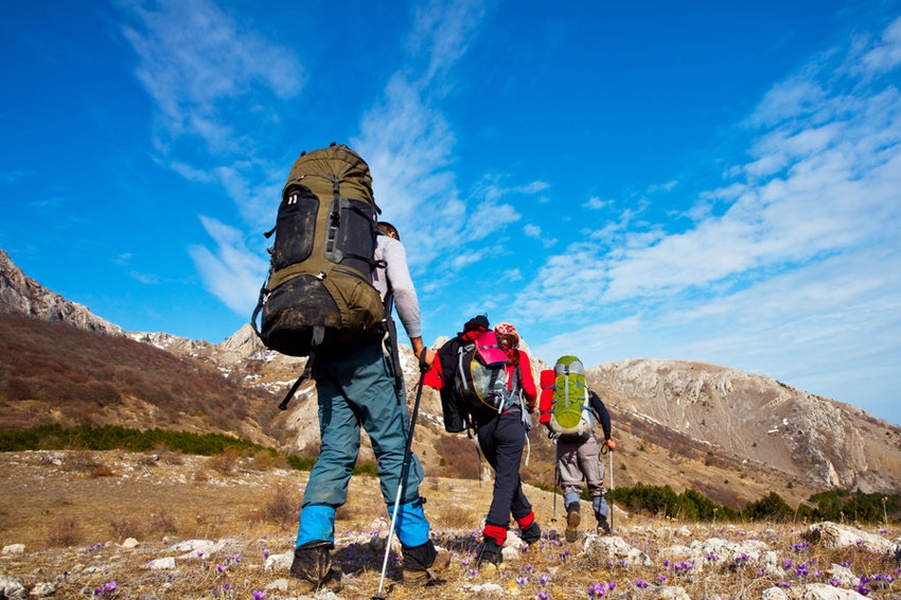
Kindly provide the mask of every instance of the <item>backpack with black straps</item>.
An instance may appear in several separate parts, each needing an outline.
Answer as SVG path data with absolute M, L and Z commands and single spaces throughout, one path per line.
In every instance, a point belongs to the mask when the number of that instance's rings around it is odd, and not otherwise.
M 512 389 L 508 389 L 506 365 L 507 357 L 494 331 L 490 330 L 482 333 L 473 340 L 460 346 L 457 351 L 457 367 L 455 377 L 456 390 L 466 403 L 471 411 L 488 411 L 501 412 L 513 405 L 521 402 L 519 393 L 520 389 L 518 367 L 513 376 Z
M 367 163 L 348 146 L 332 143 L 329 147 L 304 153 L 295 161 L 283 190 L 275 227 L 265 235 L 276 234 L 271 254 L 269 275 L 261 290 L 259 301 L 251 320 L 253 328 L 267 348 L 292 356 L 310 356 L 314 349 L 332 347 L 354 340 L 379 335 L 385 311 L 381 297 L 372 284 L 378 208 L 373 197 L 370 172 Z M 260 328 L 256 319 L 261 313 Z
M 592 434 L 594 421 L 589 402 L 589 392 L 585 381 L 584 366 L 576 356 L 562 356 L 555 365 L 552 388 L 547 385 L 547 391 L 553 390 L 548 424 L 551 430 L 565 438 L 586 438 Z M 542 393 L 545 393 L 545 380 L 542 376 Z

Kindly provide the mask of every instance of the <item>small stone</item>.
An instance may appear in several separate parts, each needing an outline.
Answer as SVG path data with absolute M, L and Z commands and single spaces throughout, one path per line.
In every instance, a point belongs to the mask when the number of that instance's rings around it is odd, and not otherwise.
M 172 570 L 176 569 L 176 562 L 174 557 L 166 557 L 164 558 L 158 559 L 148 562 L 145 568 L 153 570 Z

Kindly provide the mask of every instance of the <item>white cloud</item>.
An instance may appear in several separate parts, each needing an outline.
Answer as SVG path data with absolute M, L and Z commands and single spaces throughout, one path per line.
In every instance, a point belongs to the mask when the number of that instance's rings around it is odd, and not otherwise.
M 551 257 L 516 301 L 520 318 L 547 324 L 581 323 L 583 329 L 533 345 L 545 360 L 573 350 L 573 338 L 589 364 L 615 359 L 652 356 L 706 361 L 771 374 L 801 388 L 865 405 L 863 393 L 876 369 L 897 385 L 901 352 L 901 285 L 895 273 L 901 272 L 901 113 L 901 96 L 893 78 L 881 76 L 898 66 L 899 19 L 870 47 L 853 44 L 845 54 L 831 49 L 770 90 L 744 126 L 755 136 L 749 143 L 748 161 L 726 169 L 732 179 L 719 188 L 699 193 L 697 206 L 688 212 L 695 224 L 686 230 L 668 234 L 662 225 L 639 226 L 631 214 L 585 236 L 606 245 L 573 244 L 562 254 Z
M 222 104 L 238 98 L 252 98 L 260 85 L 280 99 L 298 94 L 303 84 L 302 70 L 291 50 L 273 45 L 262 36 L 242 28 L 241 24 L 210 0 L 185 1 L 163 0 L 149 10 L 142 2 L 126 1 L 120 4 L 135 22 L 122 27 L 123 34 L 141 58 L 136 75 L 160 109 L 158 148 L 166 149 L 172 141 L 184 136 L 200 137 L 211 152 L 235 151 L 250 140 L 234 130 L 231 120 L 221 114 Z M 230 103 L 229 108 L 232 115 L 235 107 Z
M 465 199 L 458 189 L 451 169 L 454 161 L 455 133 L 438 106 L 449 90 L 451 70 L 465 53 L 485 14 L 483 3 L 466 0 L 446 3 L 432 2 L 418 8 L 414 16 L 414 29 L 406 40 L 407 60 L 389 79 L 382 96 L 363 116 L 360 135 L 350 143 L 367 161 L 371 167 L 376 200 L 383 211 L 383 217 L 396 225 L 400 231 L 416 231 L 416 236 L 403 236 L 412 269 L 422 269 L 448 252 L 448 245 L 463 245 L 485 238 L 520 218 L 514 207 L 492 201 L 488 192 L 481 194 L 476 192 Z M 459 268 L 476 259 L 476 253 L 460 252 L 468 257 L 441 262 L 444 267 Z M 528 193 L 538 193 L 547 184 L 534 183 L 524 186 Z
M 197 244 L 189 248 L 189 252 L 198 270 L 207 289 L 238 314 L 250 315 L 257 302 L 259 290 L 264 283 L 262 279 L 268 271 L 268 263 L 246 248 L 241 230 L 226 225 L 215 219 L 201 216 L 201 221 L 204 228 L 216 244 L 215 252 Z
M 135 74 L 157 106 L 154 140 L 158 161 L 193 183 L 219 186 L 236 203 L 245 222 L 258 232 L 271 228 L 277 207 L 284 167 L 261 157 L 260 123 L 278 122 L 278 116 L 258 109 L 261 102 L 268 104 L 298 95 L 304 83 L 305 73 L 292 49 L 275 45 L 209 0 L 186 2 L 163 0 L 152 5 L 130 0 L 119 3 L 130 22 L 121 29 L 140 59 Z M 259 251 L 249 250 L 238 238 L 238 230 L 208 218 L 200 217 L 216 246 L 215 251 L 196 245 L 189 250 L 207 288 L 237 313 L 245 313 L 260 282 L 251 282 L 267 272 Z
M 901 18 L 897 18 L 883 33 L 881 39 L 881 43 L 877 43 L 873 48 L 867 50 L 862 58 L 862 68 L 855 64 L 851 67 L 861 68 L 865 72 L 879 75 L 887 72 L 901 64 Z
M 606 208 L 612 204 L 612 201 L 608 200 L 603 200 L 596 196 L 592 196 L 594 197 L 589 198 L 583 206 L 589 209 L 594 210 L 598 210 Z

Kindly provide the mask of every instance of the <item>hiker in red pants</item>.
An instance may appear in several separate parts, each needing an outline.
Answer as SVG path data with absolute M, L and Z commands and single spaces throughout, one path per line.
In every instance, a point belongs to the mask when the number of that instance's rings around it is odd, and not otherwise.
M 434 353 L 427 353 L 432 368 L 425 375 L 425 384 L 438 389 L 441 394 L 445 428 L 448 432 L 474 431 L 480 450 L 495 472 L 493 496 L 483 531 L 483 540 L 477 552 L 476 565 L 500 565 L 503 559 L 502 550 L 507 537 L 511 515 L 520 527 L 522 540 L 530 545 L 540 540 L 541 531 L 531 506 L 523 491 L 519 471 L 523 451 L 531 424 L 530 414 L 536 407 L 538 395 L 528 354 L 519 349 L 519 337 L 513 325 L 502 323 L 491 331 L 487 315 L 479 315 L 466 323 L 463 330 Z

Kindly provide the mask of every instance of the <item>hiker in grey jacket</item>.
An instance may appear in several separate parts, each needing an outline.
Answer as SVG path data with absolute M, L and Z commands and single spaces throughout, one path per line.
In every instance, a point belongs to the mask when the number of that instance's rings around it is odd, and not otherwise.
M 599 444 L 593 429 L 591 434 L 584 437 L 561 435 L 556 440 L 556 453 L 560 479 L 567 515 L 567 527 L 565 535 L 567 541 L 574 542 L 578 536 L 578 527 L 581 521 L 580 510 L 580 498 L 584 479 L 587 485 L 597 523 L 597 533 L 611 533 L 607 517 L 608 507 L 605 497 L 604 479 L 605 471 Z M 611 438 L 611 420 L 608 410 L 597 394 L 589 389 L 589 405 L 595 421 L 600 423 L 604 437 L 603 445 L 611 451 L 615 450 L 616 444 Z
M 321 443 L 319 457 L 311 472 L 304 494 L 291 574 L 301 580 L 300 591 L 311 592 L 323 586 L 334 589 L 340 585 L 340 573 L 331 568 L 329 553 L 334 547 L 335 511 L 347 501 L 349 479 L 358 455 L 362 427 L 369 435 L 376 455 L 382 495 L 391 518 L 403 467 L 409 423 L 405 389 L 400 376 L 394 376 L 392 356 L 385 354 L 380 338 L 317 352 L 312 370 L 317 389 Z M 424 585 L 435 579 L 450 561 L 450 553 L 436 548 L 429 536 L 430 526 L 424 514 L 419 489 L 424 471 L 416 456 L 412 455 L 407 480 L 404 484 L 395 529 L 402 548 L 402 572 L 405 585 Z M 396 301 L 399 315 L 417 357 L 423 352 L 418 301 L 408 270 L 405 251 L 393 226 L 382 223 L 384 234 L 378 236 L 375 258 L 386 263 L 377 270 L 373 283 L 384 299 L 390 290 Z
M 400 241 L 397 229 L 388 222 L 380 222 L 378 226 L 380 231 L 377 240 L 374 257 L 377 262 L 384 263 L 385 267 L 378 267 L 373 274 L 373 284 L 383 299 L 391 292 L 398 315 L 409 338 L 415 355 L 418 359 L 423 349 L 421 334 L 421 319 L 418 298 L 408 267 L 405 248 Z

